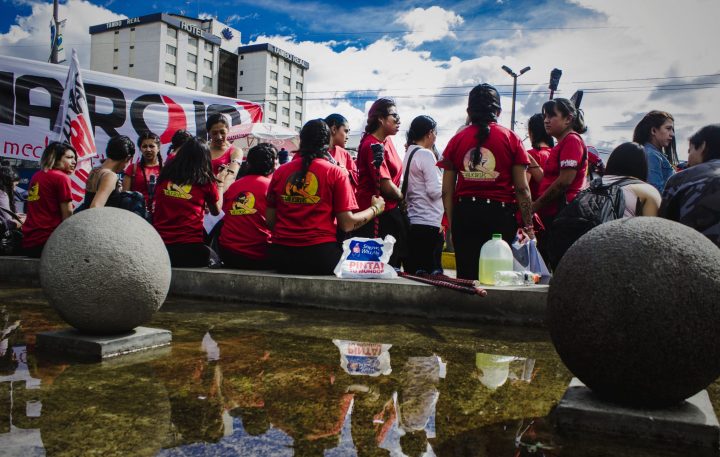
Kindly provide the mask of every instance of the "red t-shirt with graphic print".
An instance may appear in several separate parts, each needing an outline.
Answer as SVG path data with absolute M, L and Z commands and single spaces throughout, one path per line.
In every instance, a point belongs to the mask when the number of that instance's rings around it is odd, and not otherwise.
M 373 156 L 371 145 L 376 143 L 383 144 L 384 148 L 384 159 L 380 169 L 380 179 L 390 179 L 399 189 L 402 176 L 402 162 L 390 138 L 386 138 L 385 141 L 381 141 L 369 133 L 363 139 L 358 149 L 358 155 L 357 164 L 359 176 L 359 180 L 357 188 L 357 201 L 359 208 L 363 209 L 368 208 L 371 204 L 371 197 L 377 194 L 377 181 L 376 172 L 373 162 Z M 385 199 L 385 210 L 388 211 L 398 206 L 398 201 Z
M 255 175 L 247 175 L 235 181 L 224 194 L 223 207 L 224 217 L 219 239 L 220 244 L 224 249 L 251 259 L 266 259 L 268 246 L 271 240 L 271 233 L 266 224 L 266 196 L 270 182 L 270 177 Z
M 308 246 L 337 241 L 337 228 L 335 215 L 340 212 L 357 210 L 358 206 L 347 173 L 339 167 L 324 159 L 314 159 L 310 165 L 304 181 L 304 185 L 300 190 L 292 184 L 294 176 L 301 171 L 303 160 L 293 160 L 279 167 L 272 176 L 267 196 L 267 207 L 276 209 L 276 221 L 272 233 L 272 243 L 289 246 Z
M 495 123 L 489 123 L 490 132 L 487 138 L 481 146 L 477 164 L 473 166 L 473 154 L 477 149 L 476 135 L 478 130 L 477 126 L 471 125 L 457 133 L 450 141 L 444 151 L 443 157 L 437 166 L 445 169 L 457 171 L 457 181 L 455 189 L 455 197 L 473 196 L 508 203 L 516 202 L 512 171 L 513 165 L 529 165 L 529 159 L 520 139 L 515 133 Z
M 579 192 L 585 187 L 588 164 L 587 155 L 587 148 L 583 140 L 579 134 L 575 132 L 571 132 L 556 145 L 551 150 L 546 162 L 544 169 L 544 176 L 538 191 L 541 196 L 559 176 L 561 169 L 573 169 L 577 170 L 576 176 L 568 188 L 566 189 L 565 196 L 568 202 L 572 201 Z M 558 210 L 558 201 L 547 204 L 537 212 L 542 216 L 551 216 L 557 214 Z
M 27 217 L 22 227 L 23 238 L 21 244 L 23 248 L 32 248 L 46 243 L 51 234 L 63 221 L 60 205 L 72 200 L 70 176 L 61 170 L 52 169 L 47 171 L 41 170 L 37 172 L 32 176 L 28 189 L 26 208 Z
M 155 193 L 155 209 L 153 217 L 153 224 L 166 245 L 203 242 L 203 221 L 206 204 L 213 205 L 219 200 L 218 188 L 214 182 L 203 185 L 177 185 L 167 180 L 161 180 L 157 185 Z

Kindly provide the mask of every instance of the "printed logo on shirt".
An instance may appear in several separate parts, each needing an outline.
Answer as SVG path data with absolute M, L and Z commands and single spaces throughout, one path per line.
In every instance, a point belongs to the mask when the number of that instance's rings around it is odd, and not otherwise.
M 473 156 L 477 148 L 473 148 L 467 152 L 463 160 L 463 169 L 465 170 L 460 172 L 465 180 L 482 181 L 493 181 L 501 174 L 495 171 L 496 163 L 493 153 L 488 148 L 480 148 L 480 156 L 477 164 L 473 166 Z
M 285 203 L 302 204 L 316 204 L 320 201 L 320 197 L 316 195 L 318 190 L 319 183 L 317 178 L 313 173 L 308 171 L 305 176 L 302 188 L 299 188 L 293 183 L 300 172 L 293 173 L 288 179 L 286 183 L 284 195 L 280 196 Z
M 578 165 L 578 161 L 576 160 L 564 160 L 560 162 L 560 167 L 563 168 L 576 168 Z
M 258 211 L 254 208 L 255 202 L 255 197 L 253 193 L 249 192 L 245 192 L 237 196 L 229 212 L 231 215 L 236 216 L 254 214 Z
M 27 201 L 37 201 L 40 199 L 39 190 L 39 184 L 35 183 L 28 191 Z
M 163 191 L 164 195 L 175 198 L 185 199 L 188 200 L 192 198 L 191 192 L 192 188 L 192 185 L 179 186 L 171 182 L 168 182 L 167 187 Z

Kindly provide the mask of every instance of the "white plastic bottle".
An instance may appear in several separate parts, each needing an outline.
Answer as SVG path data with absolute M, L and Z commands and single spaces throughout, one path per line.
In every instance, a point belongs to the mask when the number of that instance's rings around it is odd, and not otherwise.
M 509 271 L 513 270 L 513 256 L 511 248 L 502 238 L 502 234 L 493 234 L 492 239 L 484 243 L 480 251 L 479 268 L 479 280 L 482 284 L 491 285 L 495 285 L 495 273 L 499 271 Z
M 530 271 L 496 271 L 494 278 L 494 284 L 497 286 L 520 286 L 537 284 L 541 276 Z

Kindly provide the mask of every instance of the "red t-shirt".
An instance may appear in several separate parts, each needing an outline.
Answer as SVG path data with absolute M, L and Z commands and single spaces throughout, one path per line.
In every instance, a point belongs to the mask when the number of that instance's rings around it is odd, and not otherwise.
M 298 190 L 292 183 L 295 174 L 299 173 L 302 167 L 302 160 L 293 160 L 281 166 L 273 174 L 267 196 L 267 206 L 276 209 L 276 221 L 272 234 L 272 240 L 274 244 L 290 246 L 308 246 L 337 241 L 337 228 L 335 216 L 337 213 L 356 210 L 358 206 L 346 172 L 337 166 L 324 159 L 313 159 L 305 178 L 305 186 Z
M 60 205 L 72 200 L 70 176 L 61 170 L 52 169 L 47 171 L 41 170 L 33 175 L 29 184 L 27 202 L 25 207 L 26 215 L 26 220 L 22 227 L 23 238 L 22 243 L 22 248 L 30 248 L 43 245 L 63 220 Z
M 266 196 L 270 182 L 270 177 L 255 175 L 247 175 L 235 181 L 224 194 L 223 207 L 224 216 L 219 241 L 223 248 L 237 254 L 253 259 L 265 259 L 267 255 L 267 249 L 271 239 L 271 233 L 266 224 Z
M 357 164 L 359 176 L 359 180 L 357 188 L 357 201 L 359 208 L 363 209 L 368 208 L 371 204 L 371 197 L 377 194 L 377 185 L 376 172 L 373 162 L 373 156 L 371 145 L 378 143 L 384 145 L 384 159 L 380 169 L 380 179 L 390 179 L 399 189 L 402 176 L 402 161 L 397 153 L 391 140 L 387 138 L 383 141 L 378 140 L 375 136 L 368 134 L 363 139 L 358 149 L 358 155 Z M 385 210 L 387 211 L 397 207 L 398 202 L 394 200 L 385 200 Z
M 330 154 L 340 167 L 346 170 L 352 186 L 355 190 L 358 184 L 358 167 L 354 160 L 348 151 L 343 148 L 336 145 L 329 150 Z
M 533 157 L 537 163 L 540 168 L 544 170 L 547 159 L 550 153 L 551 149 L 550 147 L 542 147 L 539 149 L 535 149 L 533 148 L 527 151 L 529 155 Z M 531 178 L 529 180 L 529 187 L 531 192 L 532 200 L 536 200 L 541 194 L 539 192 L 540 183 L 537 182 Z
M 567 189 L 565 195 L 568 202 L 572 201 L 579 192 L 585 186 L 588 163 L 587 156 L 587 147 L 579 134 L 571 132 L 554 147 L 551 150 L 546 162 L 544 169 L 544 176 L 539 188 L 539 195 L 543 194 L 559 176 L 561 169 L 573 169 L 578 170 L 573 181 Z M 551 216 L 556 214 L 558 210 L 558 202 L 552 202 L 541 208 L 539 212 L 541 216 Z
M 148 210 L 152 212 L 152 207 L 148 191 L 148 183 L 152 180 L 151 176 L 155 176 L 155 180 L 156 184 L 160 173 L 160 165 L 140 167 L 140 162 L 129 165 L 125 170 L 125 175 L 131 177 L 132 181 L 130 190 L 139 192 L 144 195 L 146 204 Z
M 512 204 L 516 201 L 512 172 L 513 165 L 529 165 L 529 159 L 520 139 L 515 133 L 496 123 L 490 123 L 490 134 L 480 148 L 480 155 L 477 165 L 473 166 L 472 161 L 473 152 L 478 150 L 476 136 L 478 129 L 476 125 L 471 125 L 457 133 L 449 142 L 438 165 L 442 168 L 457 171 L 457 181 L 455 189 L 455 197 L 474 196 Z
M 212 159 L 211 162 L 213 172 L 216 176 L 218 174 L 222 166 L 230 164 L 231 160 L 231 156 L 234 149 L 235 148 L 231 145 L 222 155 L 215 159 Z
M 214 205 L 219 199 L 218 189 L 215 183 L 210 183 L 203 185 L 177 185 L 167 180 L 162 180 L 157 185 L 155 195 L 155 209 L 153 217 L 153 224 L 163 240 L 165 244 L 203 243 L 203 223 L 205 204 Z

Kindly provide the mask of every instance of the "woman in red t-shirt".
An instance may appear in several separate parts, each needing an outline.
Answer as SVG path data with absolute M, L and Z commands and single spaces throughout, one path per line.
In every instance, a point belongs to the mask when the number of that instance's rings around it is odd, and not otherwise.
M 325 121 L 330 129 L 331 138 L 330 141 L 329 155 L 333 158 L 337 165 L 346 171 L 354 190 L 358 186 L 358 169 L 354 160 L 350 154 L 345 148 L 348 140 L 349 124 L 346 118 L 339 114 L 335 113 L 326 117 Z
M 219 214 L 222 204 L 222 185 L 227 172 L 223 170 L 216 176 L 212 173 L 210 152 L 205 142 L 198 138 L 194 137 L 185 142 L 177 152 L 173 160 L 166 164 L 160 175 L 155 194 L 155 208 L 153 224 L 166 245 L 173 267 L 199 267 L 208 266 L 217 261 L 217 255 L 203 243 L 203 222 L 206 207 L 213 216 Z
M 270 181 L 270 176 L 275 169 L 277 162 L 277 150 L 272 144 L 262 143 L 251 148 L 248 152 L 247 159 L 241 168 L 237 180 L 225 191 L 223 209 L 224 215 L 219 240 L 220 255 L 226 267 L 243 269 L 264 270 L 272 268 L 267 252 L 271 239 L 271 233 L 266 223 L 266 196 Z
M 359 175 L 359 180 L 356 194 L 359 206 L 364 207 L 370 205 L 371 197 L 380 194 L 386 201 L 386 212 L 379 218 L 378 233 L 375 233 L 375 227 L 372 223 L 355 232 L 354 236 L 372 238 L 376 236 L 383 238 L 389 234 L 397 240 L 389 264 L 398 269 L 407 255 L 407 244 L 409 224 L 399 205 L 404 199 L 400 189 L 403 170 L 401 160 L 390 137 L 397 134 L 401 122 L 394 100 L 387 98 L 380 98 L 374 102 L 369 111 L 366 127 L 358 149 L 357 163 Z M 383 153 L 381 166 L 377 170 L 373 163 L 373 146 Z
M 299 159 L 291 161 L 277 169 L 273 175 L 267 194 L 267 222 L 272 231 L 271 253 L 276 269 L 282 273 L 299 274 L 331 274 L 338 262 L 342 252 L 336 237 L 337 226 L 346 232 L 359 228 L 384 211 L 384 199 L 373 195 L 367 208 L 357 212 L 358 206 L 346 172 L 329 161 L 330 130 L 324 120 L 316 119 L 305 124 L 300 133 Z
M 128 166 L 125 170 L 125 175 L 123 179 L 123 191 L 139 191 L 145 198 L 147 211 L 152 214 L 154 194 L 155 189 L 159 175 L 162 169 L 163 163 L 160 151 L 161 144 L 159 136 L 149 131 L 145 131 L 140 134 L 138 138 L 137 143 L 141 153 L 141 158 L 135 163 Z
M 531 193 L 533 199 L 539 198 L 539 186 L 543 178 L 543 172 L 547 159 L 554 144 L 554 140 L 546 131 L 544 125 L 544 118 L 541 113 L 537 113 L 528 119 L 528 137 L 533 147 L 527 151 L 530 162 L 528 169 L 527 177 Z
M 497 118 L 501 112 L 500 97 L 496 89 L 488 84 L 481 84 L 472 89 L 469 95 L 467 112 L 472 124 L 460 131 L 450 140 L 439 163 L 443 170 L 443 204 L 450 224 L 455 250 L 458 278 L 478 280 L 480 249 L 485 242 L 491 239 L 494 233 L 500 233 L 506 242 L 511 243 L 519 229 L 515 213 L 520 209 L 524 230 L 530 238 L 534 237 L 531 210 L 531 199 L 526 177 L 526 169 L 530 161 L 520 139 L 514 132 L 497 124 Z
M 190 133 L 183 129 L 178 129 L 173 135 L 171 139 L 171 143 L 168 149 L 166 157 L 166 163 L 170 161 L 174 156 L 181 146 L 189 139 L 193 137 Z
M 206 129 L 208 134 L 212 163 L 212 171 L 216 176 L 223 169 L 227 169 L 225 180 L 225 187 L 228 188 L 233 181 L 242 163 L 243 154 L 241 150 L 237 148 L 231 143 L 226 138 L 231 126 L 229 116 L 221 113 L 217 113 L 208 117 L 206 124 Z
M 51 142 L 45 149 L 42 155 L 40 163 L 41 169 L 33 175 L 29 184 L 26 206 L 26 220 L 22 227 L 23 236 L 22 245 L 24 255 L 36 258 L 40 257 L 44 246 L 54 229 L 73 214 L 70 176 L 73 172 L 77 163 L 77 152 L 69 143 Z
M 534 212 L 538 213 L 545 229 L 541 234 L 538 241 L 538 246 L 543 256 L 553 264 L 553 259 L 548 259 L 547 241 L 551 236 L 550 234 L 553 220 L 561 208 L 574 199 L 578 192 L 585 187 L 588 164 L 587 155 L 587 148 L 580 134 L 587 132 L 582 111 L 576 108 L 572 101 L 562 98 L 558 98 L 544 103 L 542 110 L 546 132 L 557 139 L 558 143 L 552 148 L 543 171 L 543 179 L 540 184 L 538 192 L 540 196 L 534 200 L 532 207 Z

